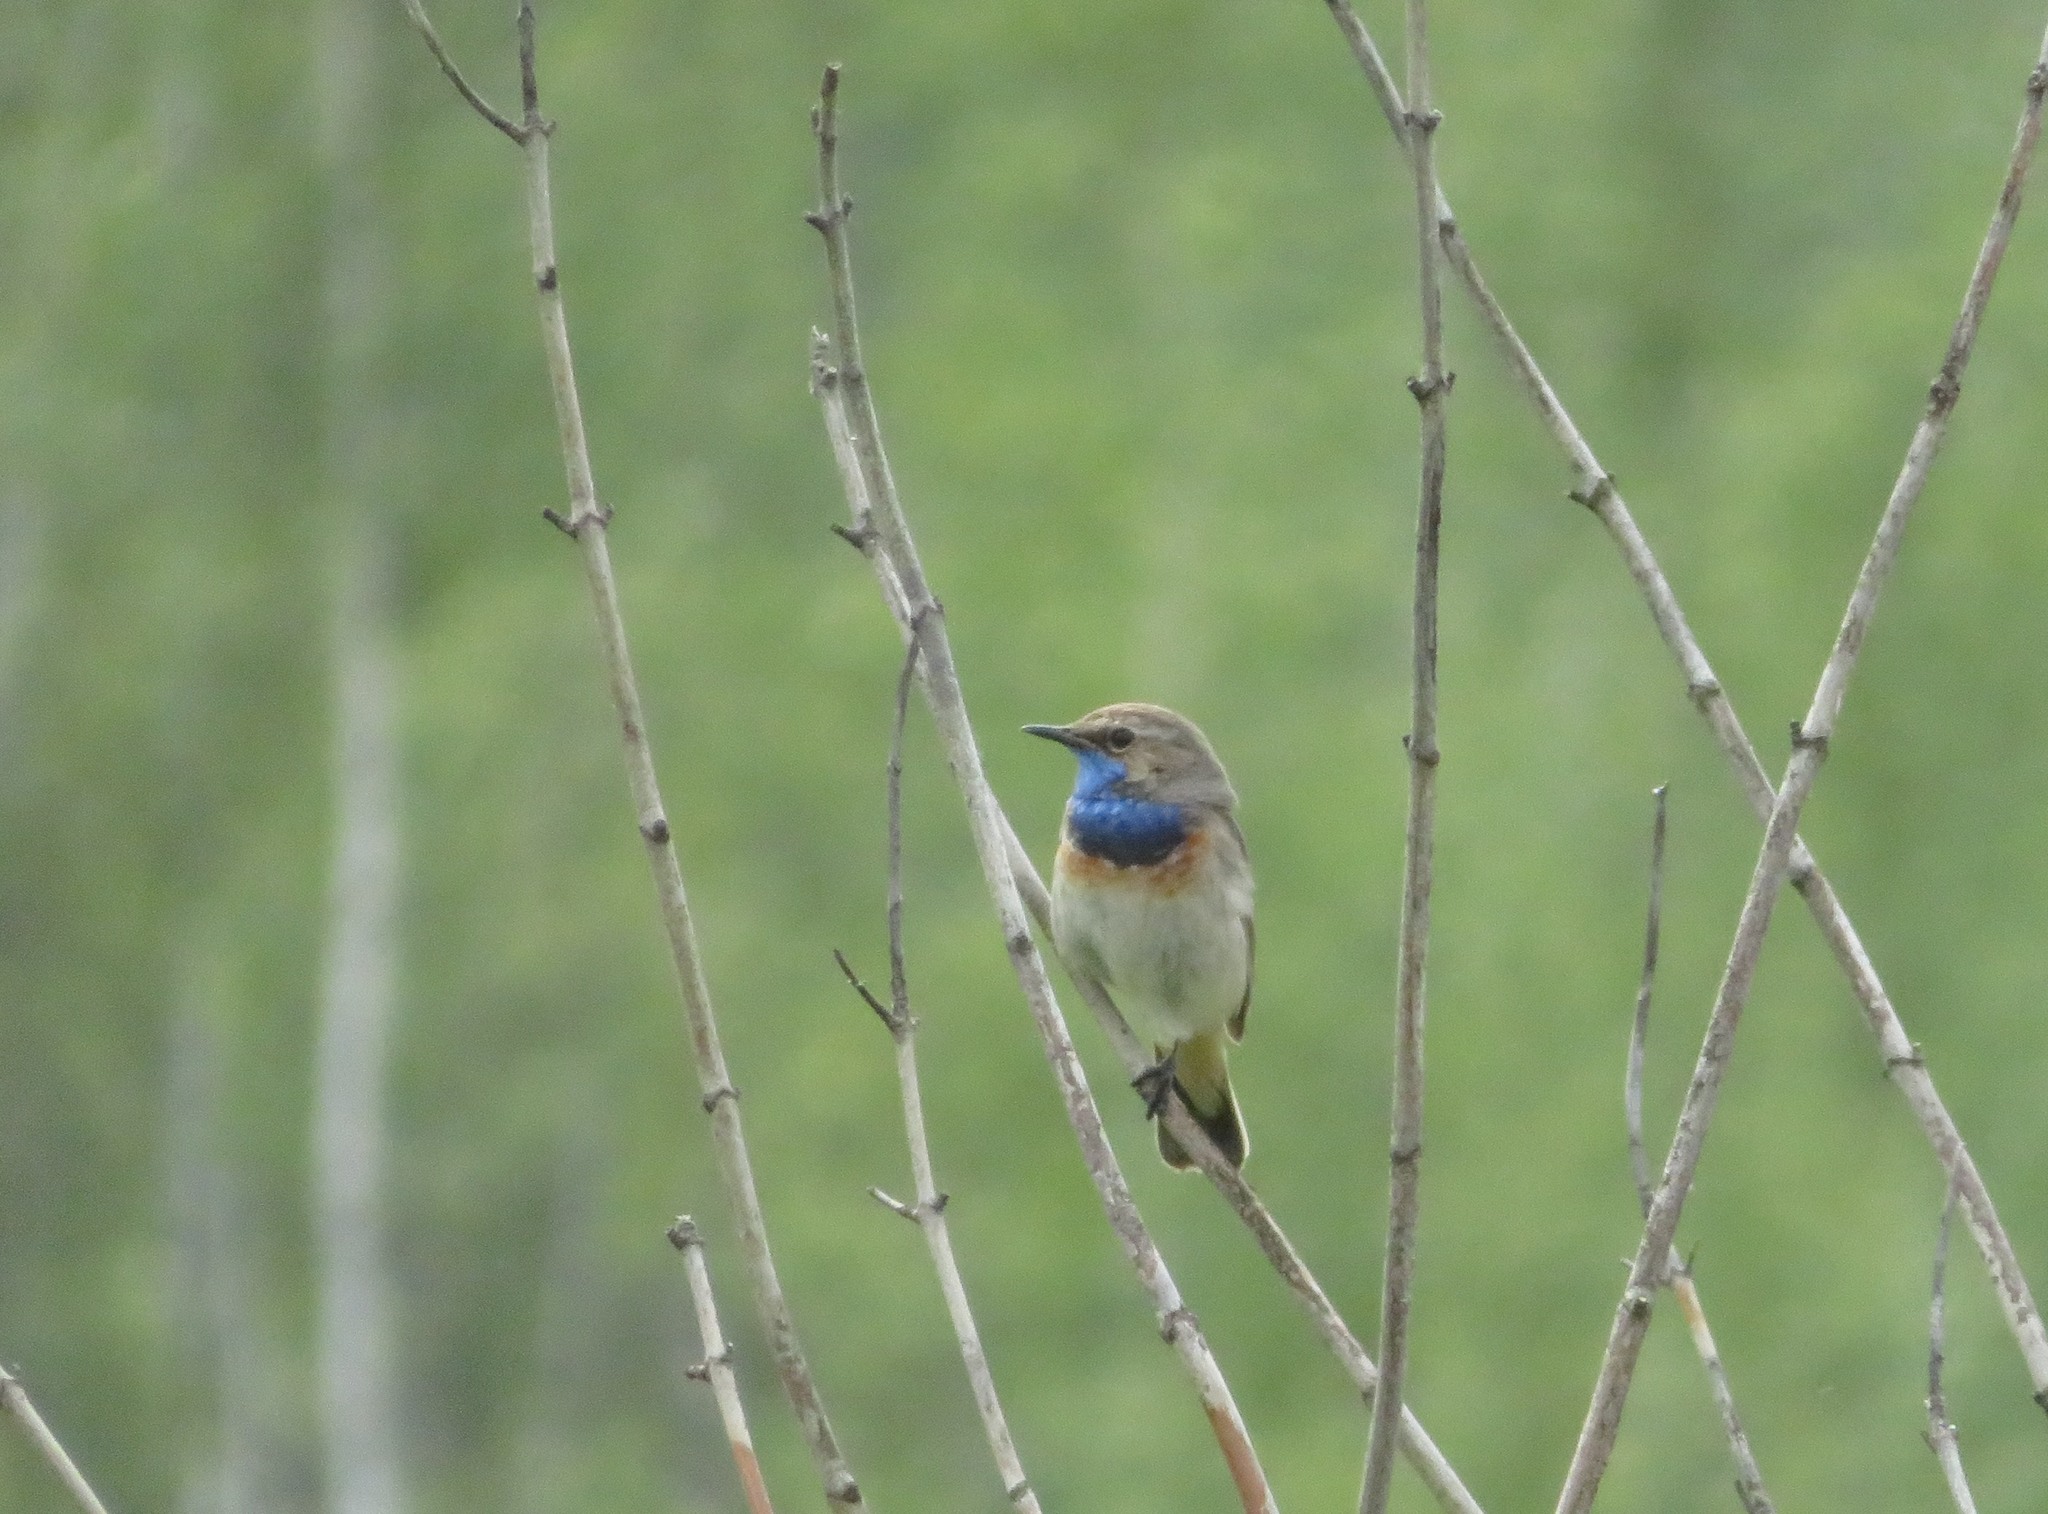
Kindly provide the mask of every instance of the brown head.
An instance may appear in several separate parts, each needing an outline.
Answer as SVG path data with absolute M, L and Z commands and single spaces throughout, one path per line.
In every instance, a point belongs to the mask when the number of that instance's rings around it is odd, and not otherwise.
M 1223 766 L 1197 725 L 1163 706 L 1129 701 L 1099 708 L 1067 726 L 1026 725 L 1025 731 L 1065 744 L 1082 758 L 1082 783 L 1087 785 L 1092 767 L 1103 777 L 1108 771 L 1089 760 L 1091 756 L 1123 769 L 1116 790 L 1127 797 L 1160 803 L 1206 805 L 1229 811 L 1237 799 Z

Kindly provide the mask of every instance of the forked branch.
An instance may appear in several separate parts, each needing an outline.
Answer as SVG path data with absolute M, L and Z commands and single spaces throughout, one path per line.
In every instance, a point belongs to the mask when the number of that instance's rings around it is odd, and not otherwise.
M 1647 1218 L 1653 1199 L 1642 1128 L 1643 1070 L 1649 1017 L 1659 953 L 1667 816 L 1667 789 L 1661 785 L 1652 792 L 1655 800 L 1643 966 L 1637 995 L 1629 1051 L 1624 1100 L 1630 1158 L 1642 1211 Z M 1736 1404 L 1727 1373 L 1705 1313 L 1690 1266 L 1673 1245 L 1666 1265 L 1670 1284 L 1705 1373 L 1736 1467 L 1736 1492 L 1747 1514 L 1775 1514 Z
M 532 268 L 568 490 L 568 513 L 542 512 L 578 546 L 594 610 L 602 660 L 620 728 L 636 825 L 649 863 L 683 1004 L 704 1109 L 710 1117 L 713 1145 L 762 1326 L 829 1503 L 847 1512 L 865 1509 L 861 1492 L 834 1434 L 777 1275 L 741 1123 L 739 1096 L 726 1064 L 677 855 L 665 813 L 608 549 L 609 509 L 601 505 L 595 487 L 567 329 L 555 246 L 549 165 L 551 125 L 539 112 L 534 14 L 530 0 L 522 0 L 518 20 L 523 115 L 514 130 L 462 81 L 415 0 L 408 0 L 408 10 L 440 64 L 475 111 L 517 143 L 524 157 Z
M 855 992 L 872 1008 L 890 1034 L 894 1047 L 915 1196 L 915 1203 L 905 1204 L 876 1189 L 870 1190 L 881 1204 L 917 1224 L 925 1239 L 987 1441 L 1008 1501 L 1019 1514 L 1039 1514 L 1040 1504 L 1024 1470 L 1000 1400 L 951 1242 L 947 1214 L 949 1196 L 938 1188 L 923 1109 L 916 1046 L 917 1021 L 912 1011 L 903 938 L 902 813 L 903 738 L 911 686 L 922 649 L 921 621 L 915 621 L 896 688 L 891 743 L 886 772 L 888 856 L 887 923 L 891 995 L 886 1005 L 862 983 L 841 953 L 834 958 Z

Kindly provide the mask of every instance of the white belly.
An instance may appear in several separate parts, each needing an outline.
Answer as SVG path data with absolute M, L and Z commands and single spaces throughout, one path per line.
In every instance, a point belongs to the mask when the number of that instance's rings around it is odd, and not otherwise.
M 1092 976 L 1107 988 L 1137 1035 L 1163 1051 L 1192 1036 L 1221 1029 L 1244 1001 L 1250 963 L 1244 920 L 1251 901 L 1224 885 L 1215 866 L 1198 868 L 1178 891 L 1165 895 L 1145 885 L 1137 868 L 1099 881 L 1077 879 L 1057 871 L 1051 898 L 1055 944 L 1072 971 Z

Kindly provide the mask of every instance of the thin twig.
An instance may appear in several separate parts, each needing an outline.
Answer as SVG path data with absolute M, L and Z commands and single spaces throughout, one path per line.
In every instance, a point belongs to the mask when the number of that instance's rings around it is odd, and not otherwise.
M 947 1218 L 949 1195 L 938 1189 L 922 1105 L 916 1046 L 917 1022 L 911 1008 L 902 927 L 903 907 L 901 794 L 904 732 L 910 693 L 922 646 L 921 621 L 914 625 L 897 684 L 887 778 L 888 870 L 887 932 L 890 961 L 890 1002 L 885 1007 L 858 978 L 840 953 L 833 954 L 855 991 L 881 1018 L 893 1041 L 916 1198 L 909 1206 L 873 1188 L 878 1203 L 916 1222 L 924 1235 L 988 1444 L 1010 1504 L 1021 1514 L 1039 1514 L 1040 1504 L 1025 1472 L 1005 1416 L 951 1242 Z
M 1733 1396 L 1732 1386 L 1706 1316 L 1691 1266 L 1673 1248 L 1669 1260 L 1670 1281 L 1674 1297 L 1707 1377 L 1736 1469 L 1735 1490 L 1746 1514 L 1775 1514 L 1775 1505 L 1768 1493 Z
M 1483 277 L 1447 201 L 1439 200 L 1439 229 L 1445 252 L 1531 403 L 1569 462 L 1576 479 L 1569 495 L 1597 516 L 1617 548 L 1686 684 L 1760 822 L 1769 818 L 1776 796 L 1770 778 L 1628 506 Z M 1981 1175 L 1848 915 L 1806 844 L 1795 839 L 1790 877 L 1839 963 L 1878 1043 L 1883 1068 L 1906 1102 L 1945 1171 L 1957 1174 L 1965 1216 L 1993 1281 L 2002 1312 L 2028 1369 L 2037 1401 L 2048 1410 L 2048 1335 L 2012 1244 Z M 1328 1 L 1398 142 L 1405 146 L 1400 96 L 1369 35 L 1346 0 Z M 2048 40 L 2028 85 L 2030 124 L 2024 116 L 2007 182 L 2016 192 L 2039 125 L 2040 94 L 2048 79 Z
M 524 145 L 524 128 L 497 111 L 470 84 L 445 48 L 423 7 L 422 0 L 404 0 L 406 14 L 446 77 L 462 97 L 484 120 L 516 143 Z
M 2039 135 L 2043 94 L 2048 92 L 2048 35 L 2033 73 L 2010 167 L 1935 382 L 1874 535 L 1807 714 L 1793 730 L 1793 751 L 1775 800 L 1701 1052 L 1609 1341 L 1579 1442 L 1559 1498 L 1559 1514 L 1580 1514 L 1590 1506 L 1614 1443 L 1632 1374 L 1648 1324 L 1655 1282 L 1667 1265 L 1672 1240 L 1699 1159 L 1775 903 L 1790 866 L 1798 819 L 1825 757 L 1865 636 L 1955 407 L 1995 275 L 2016 220 L 2025 173 Z
M 1929 1416 L 1928 1442 L 1935 1453 L 1958 1514 L 1976 1514 L 1976 1506 L 1963 1468 L 1955 1426 L 1948 1418 L 1943 1379 L 1945 1344 L 1945 1272 L 1951 1225 L 1958 1198 L 1958 1186 L 1952 1177 L 1948 1185 L 1940 1221 L 1932 1273 L 1927 1411 Z
M 837 158 L 837 66 L 826 69 L 812 124 L 819 144 L 821 206 L 807 217 L 824 241 L 835 321 L 834 364 L 813 366 L 813 379 L 838 456 L 852 465 L 841 470 L 855 522 L 852 538 L 868 556 L 887 559 L 884 592 L 924 639 L 922 687 L 967 809 L 972 834 L 1012 963 L 1039 1032 L 1087 1167 L 1113 1229 L 1156 1310 L 1159 1326 L 1193 1380 L 1244 1507 L 1249 1511 L 1274 1510 L 1273 1496 L 1235 1402 L 1192 1311 L 1188 1309 L 1133 1200 L 1109 1142 L 1029 927 L 1007 859 L 1007 826 L 982 769 L 939 604 L 928 585 L 894 489 L 861 356 L 846 226 L 852 205 L 840 186 Z
M 532 266 L 569 494 L 569 513 L 542 512 L 579 547 L 597 621 L 602 659 L 620 728 L 637 829 L 645 846 L 685 1012 L 703 1106 L 710 1118 L 713 1145 L 761 1323 L 829 1504 L 848 1511 L 864 1510 L 862 1494 L 833 1432 L 776 1272 L 740 1116 L 739 1095 L 726 1065 L 677 855 L 665 813 L 608 549 L 607 526 L 612 512 L 599 503 L 592 473 L 560 286 L 551 205 L 549 144 L 553 126 L 539 112 L 534 15 L 530 0 L 523 0 L 518 16 L 523 118 L 512 135 L 524 157 Z M 463 95 L 481 110 L 472 90 Z
M 1406 0 L 1409 106 L 1404 122 L 1414 181 L 1422 355 L 1421 373 L 1409 383 L 1419 407 L 1420 473 L 1413 597 L 1411 726 L 1407 741 L 1409 792 L 1398 960 L 1391 1104 L 1388 1207 L 1379 1344 L 1380 1384 L 1373 1403 L 1359 1502 L 1360 1514 L 1385 1514 L 1404 1393 L 1419 1219 L 1425 1071 L 1426 976 L 1431 910 L 1437 770 L 1440 759 L 1437 736 L 1438 586 L 1446 449 L 1445 403 L 1452 379 L 1443 366 L 1443 334 L 1435 214 L 1438 192 L 1433 145 L 1440 118 L 1431 105 L 1426 0 Z
M 107 1514 L 107 1510 L 56 1437 L 39 1414 L 21 1381 L 0 1365 L 0 1411 L 15 1419 L 28 1439 L 51 1468 L 85 1514 Z
M 1625 1109 L 1630 1156 L 1641 1209 L 1647 1218 L 1653 1199 L 1643 1137 L 1642 1110 L 1643 1064 L 1659 949 L 1667 817 L 1667 788 L 1661 785 L 1652 791 L 1655 804 L 1652 840 L 1643 968 L 1636 1000 L 1625 1087 Z M 1673 1293 L 1708 1378 L 1710 1388 L 1736 1467 L 1736 1492 L 1747 1514 L 1775 1514 L 1735 1402 L 1729 1378 L 1707 1319 L 1690 1266 L 1673 1245 L 1668 1257 L 1667 1272 Z
M 1659 953 L 1667 814 L 1667 787 L 1661 784 L 1653 790 L 1654 812 L 1644 957 L 1636 1001 L 1625 1082 L 1624 1104 L 1630 1160 L 1642 1211 L 1647 1216 L 1653 1195 L 1643 1132 L 1643 1072 L 1648 1023 Z
M 679 1216 L 666 1235 L 683 1258 L 704 1351 L 703 1361 L 687 1369 L 687 1376 L 710 1383 L 751 1514 L 775 1514 L 754 1449 L 732 1364 L 733 1353 L 720 1328 L 702 1236 L 690 1216 Z

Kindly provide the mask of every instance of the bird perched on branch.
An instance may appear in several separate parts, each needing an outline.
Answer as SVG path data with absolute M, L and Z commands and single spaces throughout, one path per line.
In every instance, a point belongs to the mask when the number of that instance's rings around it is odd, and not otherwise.
M 1133 1080 L 1153 1116 L 1160 1156 L 1175 1169 L 1191 1169 L 1193 1159 L 1158 1117 L 1175 1087 L 1195 1119 L 1233 1166 L 1242 1166 L 1250 1145 L 1228 1076 L 1227 1044 L 1242 1039 L 1254 973 L 1253 877 L 1243 836 L 1233 815 L 1237 795 L 1208 741 L 1191 721 L 1168 709 L 1142 702 L 1104 706 L 1068 726 L 1031 725 L 1023 730 L 1068 746 L 1080 762 L 1076 785 L 1067 804 L 1051 887 L 1053 942 L 1071 974 L 1100 984 L 1159 1060 Z

